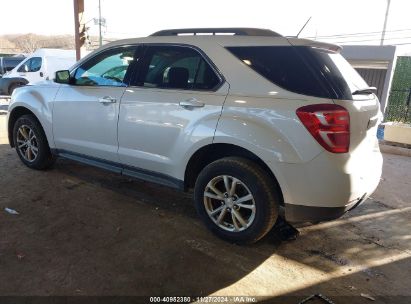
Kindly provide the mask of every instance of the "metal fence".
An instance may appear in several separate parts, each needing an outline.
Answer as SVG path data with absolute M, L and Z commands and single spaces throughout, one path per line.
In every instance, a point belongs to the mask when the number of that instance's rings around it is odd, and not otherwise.
M 385 117 L 385 121 L 394 121 L 407 123 L 411 123 L 411 88 L 403 90 L 391 90 L 389 98 L 389 103 L 386 112 Z
M 391 91 L 389 96 L 387 108 L 385 114 L 385 121 L 394 121 L 407 123 L 411 123 L 411 111 L 410 107 L 411 91 L 411 56 L 400 56 L 397 58 L 397 62 L 393 78 L 392 83 Z

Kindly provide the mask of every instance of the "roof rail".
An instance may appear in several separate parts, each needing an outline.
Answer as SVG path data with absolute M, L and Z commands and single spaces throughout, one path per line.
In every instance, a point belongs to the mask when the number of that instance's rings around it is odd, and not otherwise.
M 248 36 L 264 36 L 277 37 L 281 37 L 281 35 L 273 31 L 267 29 L 249 28 L 189 28 L 185 29 L 174 29 L 162 30 L 154 33 L 149 36 L 168 36 L 191 35 L 214 35 L 223 34 L 227 35 Z

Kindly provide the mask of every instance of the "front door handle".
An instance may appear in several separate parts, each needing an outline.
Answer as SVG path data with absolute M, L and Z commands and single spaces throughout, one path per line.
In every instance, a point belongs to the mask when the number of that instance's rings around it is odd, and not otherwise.
M 182 107 L 187 109 L 199 107 L 203 107 L 206 105 L 203 102 L 199 101 L 198 100 L 194 98 L 191 98 L 180 102 L 179 105 Z
M 103 104 L 116 103 L 116 99 L 112 97 L 108 96 L 104 96 L 106 97 L 99 98 L 98 101 Z

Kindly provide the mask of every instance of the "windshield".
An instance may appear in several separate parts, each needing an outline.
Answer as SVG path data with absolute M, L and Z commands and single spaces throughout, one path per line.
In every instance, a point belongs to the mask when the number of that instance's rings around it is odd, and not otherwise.
M 353 99 L 352 93 L 357 90 L 368 86 L 361 77 L 341 55 L 324 49 L 304 46 L 248 46 L 246 47 L 228 47 L 227 49 L 251 68 L 275 84 L 283 88 L 296 93 L 312 96 L 335 99 Z

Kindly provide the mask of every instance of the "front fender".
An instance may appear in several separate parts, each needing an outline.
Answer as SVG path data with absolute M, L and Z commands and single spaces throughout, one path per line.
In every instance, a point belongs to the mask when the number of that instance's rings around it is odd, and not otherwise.
M 11 135 L 14 122 L 21 113 L 27 113 L 27 110 L 33 113 L 39 121 L 46 135 L 50 148 L 54 148 L 54 143 L 52 129 L 52 119 L 53 101 L 60 87 L 51 85 L 49 86 L 28 86 L 20 88 L 13 93 L 9 107 L 9 111 L 7 117 L 10 143 L 12 146 Z

